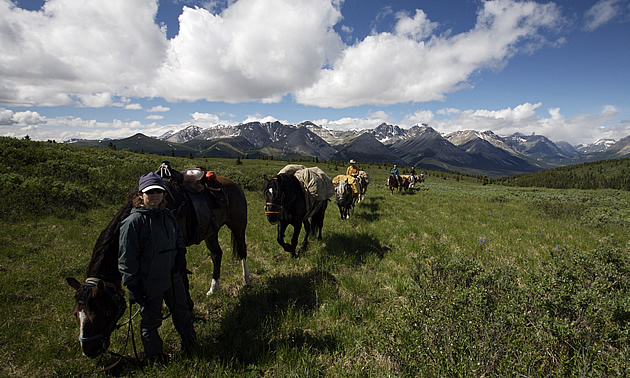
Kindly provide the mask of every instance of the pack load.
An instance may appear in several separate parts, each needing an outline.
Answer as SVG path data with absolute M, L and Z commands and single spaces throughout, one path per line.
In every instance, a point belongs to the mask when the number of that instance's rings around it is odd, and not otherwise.
M 331 179 L 318 167 L 307 168 L 301 165 L 291 164 L 284 167 L 278 174 L 286 173 L 295 176 L 302 185 L 305 192 L 306 205 L 309 213 L 316 208 L 318 203 L 329 199 L 336 193 Z
M 354 196 L 356 196 L 360 194 L 361 193 L 360 184 L 358 179 L 352 176 L 348 175 L 338 175 L 333 178 L 332 182 L 335 188 L 336 186 L 337 188 L 338 183 L 343 180 L 347 181 L 350 186 L 351 186 Z
M 370 178 L 366 171 L 359 171 L 358 177 L 362 179 L 363 181 L 363 183 L 368 184 L 370 183 Z
M 304 169 L 306 169 L 306 167 L 302 165 L 294 164 L 288 164 L 278 172 L 278 174 L 282 174 L 287 173 L 285 174 L 295 175 L 296 171 Z

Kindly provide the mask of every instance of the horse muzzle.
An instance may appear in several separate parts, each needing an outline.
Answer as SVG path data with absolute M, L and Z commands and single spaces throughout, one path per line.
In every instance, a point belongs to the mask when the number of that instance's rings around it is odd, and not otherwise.
M 83 355 L 91 359 L 93 359 L 97 357 L 103 353 L 106 352 L 110 344 L 110 336 L 101 338 L 95 340 L 80 342 Z

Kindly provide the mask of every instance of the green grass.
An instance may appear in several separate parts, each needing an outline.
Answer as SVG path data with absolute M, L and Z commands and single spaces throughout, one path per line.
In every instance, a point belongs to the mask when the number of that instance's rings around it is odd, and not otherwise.
M 249 209 L 247 239 L 252 286 L 243 288 L 240 263 L 230 258 L 229 231 L 221 230 L 220 241 L 225 253 L 222 269 L 222 291 L 208 298 L 205 293 L 210 287 L 212 263 L 204 245 L 189 247 L 195 326 L 202 346 L 192 357 L 179 353 L 177 333 L 168 319 L 160 330 L 173 361 L 168 367 L 142 369 L 135 365 L 130 345 L 124 352 L 125 360 L 109 374 L 121 376 L 302 376 L 623 376 L 629 374 L 630 269 L 629 192 L 613 190 L 591 191 L 511 188 L 431 175 L 416 192 L 391 195 L 383 185 L 387 169 L 378 166 L 364 167 L 374 179 L 367 196 L 347 221 L 341 221 L 334 201 L 327 209 L 322 242 L 315 240 L 294 260 L 276 242 L 276 228 L 266 221 L 260 189 L 263 173 L 272 174 L 287 162 L 245 160 L 238 167 L 233 160 L 196 159 L 191 162 L 236 178 L 245 185 Z M 81 355 L 77 339 L 78 327 L 72 313 L 74 292 L 63 279 L 70 275 L 82 279 L 95 239 L 115 213 L 118 202 L 75 212 L 73 216 L 4 216 L 0 221 L 0 316 L 5 320 L 0 329 L 0 354 L 3 376 L 59 376 L 89 375 L 117 360 L 112 355 L 93 361 Z M 116 331 L 110 349 L 121 353 L 126 339 L 126 330 Z M 336 167 L 323 163 L 318 165 L 333 178 Z

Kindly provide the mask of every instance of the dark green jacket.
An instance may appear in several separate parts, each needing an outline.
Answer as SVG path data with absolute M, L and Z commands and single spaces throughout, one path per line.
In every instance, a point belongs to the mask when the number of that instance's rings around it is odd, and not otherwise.
M 173 214 L 167 209 L 161 210 L 141 207 L 133 208 L 129 216 L 121 223 L 119 243 L 119 251 L 118 268 L 122 275 L 123 284 L 129 287 L 141 285 L 145 298 L 150 299 L 166 291 L 171 285 L 171 274 L 174 269 L 185 268 L 185 259 L 186 249 L 181 231 Z

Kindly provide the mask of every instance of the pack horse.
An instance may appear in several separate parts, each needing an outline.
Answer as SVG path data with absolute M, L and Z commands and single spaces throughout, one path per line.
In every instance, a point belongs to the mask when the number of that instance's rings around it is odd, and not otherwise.
M 308 240 L 311 235 L 317 234 L 317 238 L 321 240 L 323 223 L 328 199 L 334 195 L 334 189 L 331 179 L 318 167 L 309 168 L 299 165 L 290 164 L 284 167 L 277 175 L 269 180 L 265 174 L 263 193 L 265 201 L 265 214 L 270 224 L 277 224 L 277 240 L 284 250 L 290 253 L 292 257 L 297 257 L 297 247 L 299 235 L 303 224 L 305 231 L 305 235 L 300 249 L 305 250 L 308 244 Z M 285 231 L 289 225 L 293 226 L 293 233 L 290 243 L 285 242 Z
M 225 177 L 206 175 L 204 171 L 196 168 L 180 172 L 171 168 L 169 163 L 165 161 L 157 172 L 163 177 L 167 193 L 167 207 L 173 211 L 179 223 L 187 246 L 205 241 L 213 262 L 213 270 L 210 294 L 219 288 L 220 268 L 223 252 L 218 241 L 218 230 L 225 225 L 231 230 L 233 254 L 241 259 L 245 285 L 249 285 L 249 274 L 246 261 L 247 255 L 245 236 L 247 221 L 247 202 L 243 191 L 236 183 Z M 137 194 L 137 190 L 129 194 L 127 201 L 118 211 L 97 239 L 88 266 L 84 283 L 72 277 L 65 278 L 69 285 L 76 290 L 74 312 L 79 322 L 80 332 L 79 340 L 83 354 L 93 359 L 109 348 L 111 333 L 118 327 L 117 323 L 125 311 L 126 307 L 118 264 L 120 224 L 130 214 L 132 207 L 132 200 Z M 211 182 L 207 182 L 207 177 L 211 177 Z

